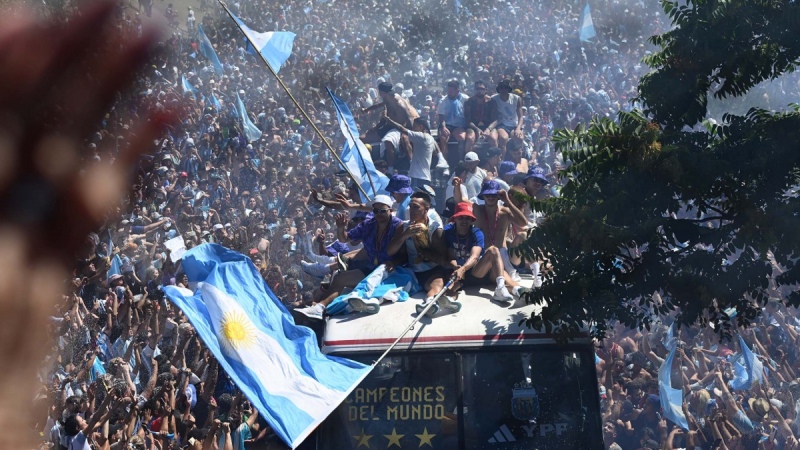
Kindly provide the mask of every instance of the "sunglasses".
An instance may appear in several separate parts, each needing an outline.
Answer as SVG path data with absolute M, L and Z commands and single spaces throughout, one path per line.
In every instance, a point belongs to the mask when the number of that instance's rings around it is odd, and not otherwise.
M 373 209 L 373 212 L 375 215 L 380 214 L 389 214 L 387 213 L 391 210 L 389 209 Z

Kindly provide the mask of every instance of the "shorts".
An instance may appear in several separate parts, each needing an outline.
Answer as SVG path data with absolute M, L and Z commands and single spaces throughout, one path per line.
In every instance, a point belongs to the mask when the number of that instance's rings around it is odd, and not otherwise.
M 385 157 L 385 142 L 391 143 L 395 149 L 395 154 L 399 153 L 400 145 L 401 134 L 396 128 L 392 128 L 381 138 L 381 157 Z
M 516 126 L 497 125 L 496 128 L 497 129 L 502 129 L 506 131 L 509 135 L 516 129 Z
M 419 285 L 424 289 L 426 285 L 429 281 L 438 277 L 442 277 L 443 279 L 448 275 L 446 270 L 442 266 L 437 266 L 429 270 L 420 272 L 414 272 L 417 279 Z
M 474 276 L 472 270 L 469 270 L 466 275 L 464 282 L 464 285 L 469 286 L 479 286 L 494 285 L 496 281 L 491 277 L 491 271 L 487 272 L 484 276 L 479 278 Z

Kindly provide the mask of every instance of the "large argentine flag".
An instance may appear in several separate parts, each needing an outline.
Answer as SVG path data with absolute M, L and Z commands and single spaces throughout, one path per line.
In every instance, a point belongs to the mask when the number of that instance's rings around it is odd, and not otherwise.
M 277 74 L 282 66 L 292 53 L 294 39 L 296 35 L 291 32 L 256 32 L 244 24 L 239 18 L 229 11 L 228 12 L 241 28 L 248 39 L 253 46 L 264 58 L 276 74 Z
M 195 292 L 172 286 L 164 288 L 165 293 L 186 315 L 207 347 L 211 350 L 223 368 L 286 444 L 295 448 L 334 410 L 370 371 L 370 367 L 349 360 L 320 354 L 313 331 L 296 325 L 290 314 L 268 287 L 251 261 L 243 255 L 214 244 L 205 244 L 187 251 L 181 263 L 190 281 L 198 285 Z
M 683 429 L 688 431 L 688 422 L 682 409 L 683 397 L 682 389 L 674 389 L 671 385 L 671 372 L 677 346 L 675 343 L 672 343 L 670 352 L 667 358 L 663 362 L 658 374 L 660 401 L 664 413 L 664 417 Z
M 593 24 L 590 7 L 588 2 L 582 13 L 580 22 L 579 37 L 581 41 L 587 42 L 596 36 L 596 32 Z
M 383 191 L 389 182 L 389 178 L 375 168 L 370 153 L 360 139 L 356 123 L 348 106 L 328 88 L 326 88 L 333 101 L 337 116 L 338 122 L 346 140 L 340 157 L 351 173 L 356 181 L 371 198 L 365 199 L 361 193 L 362 201 L 367 202 L 373 199 L 378 192 Z M 374 185 L 377 192 L 373 191 L 370 179 Z

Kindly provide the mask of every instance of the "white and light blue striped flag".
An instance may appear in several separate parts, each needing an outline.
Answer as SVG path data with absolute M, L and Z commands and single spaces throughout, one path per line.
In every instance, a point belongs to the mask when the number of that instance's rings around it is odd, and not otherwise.
M 198 91 L 195 87 L 190 84 L 185 75 L 182 75 L 182 86 L 184 95 L 187 91 L 191 93 L 193 98 L 197 98 L 199 96 L 199 92 Z
M 664 361 L 659 370 L 658 376 L 659 388 L 659 396 L 662 409 L 663 409 L 664 417 L 683 429 L 688 431 L 688 423 L 685 415 L 682 409 L 683 397 L 683 393 L 681 389 L 674 389 L 671 385 L 671 373 L 677 345 L 673 342 L 669 355 Z
M 222 76 L 224 72 L 223 67 L 213 47 L 203 29 L 202 25 L 198 25 L 198 38 L 200 46 L 200 51 L 207 59 L 211 61 L 217 75 Z
M 356 181 L 370 197 L 366 200 L 361 192 L 362 202 L 367 202 L 373 199 L 376 194 L 384 191 L 389 182 L 389 178 L 375 168 L 371 155 L 364 144 L 359 138 L 359 132 L 354 118 L 346 103 L 334 94 L 330 89 L 326 88 L 332 100 L 336 111 L 338 122 L 346 140 L 340 157 Z M 371 178 L 377 192 L 374 192 L 370 183 Z
M 230 14 L 241 28 L 248 39 L 253 46 L 264 58 L 276 74 L 292 53 L 294 39 L 296 35 L 291 32 L 274 31 L 266 32 L 256 32 L 244 24 L 239 18 L 229 11 Z
M 204 244 L 188 251 L 181 261 L 191 285 L 197 285 L 196 291 L 170 286 L 164 288 L 165 294 L 184 312 L 202 340 L 218 360 L 221 366 L 284 442 L 294 449 L 325 419 L 370 372 L 369 366 L 338 357 L 322 355 L 314 334 L 309 328 L 297 326 L 287 309 L 269 288 L 249 258 L 215 244 Z
M 594 27 L 589 4 L 587 3 L 582 13 L 580 21 L 579 35 L 580 41 L 587 42 L 596 36 L 596 32 Z
M 216 96 L 216 95 L 212 93 L 211 96 L 211 104 L 213 105 L 217 112 L 219 112 L 222 108 L 222 106 L 219 100 Z
M 262 132 L 256 126 L 252 121 L 248 115 L 243 102 L 237 92 L 237 109 L 241 120 L 243 124 L 244 131 L 248 142 L 252 142 L 258 140 L 262 136 Z
M 750 349 L 744 341 L 740 334 L 738 336 L 741 349 L 744 366 L 738 361 L 733 363 L 734 377 L 730 382 L 730 387 L 735 390 L 749 390 L 754 384 L 763 382 L 764 369 L 763 364 Z

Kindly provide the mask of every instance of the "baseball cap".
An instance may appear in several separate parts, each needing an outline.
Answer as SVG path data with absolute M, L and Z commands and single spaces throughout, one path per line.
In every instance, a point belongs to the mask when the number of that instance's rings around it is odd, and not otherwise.
M 464 160 L 466 162 L 479 162 L 480 160 L 476 152 L 469 152 L 465 155 Z
M 370 206 L 374 207 L 378 204 L 385 205 L 389 207 L 391 207 L 393 203 L 393 202 L 392 198 L 387 195 L 380 194 L 382 195 L 376 195 L 374 199 L 370 204 Z

